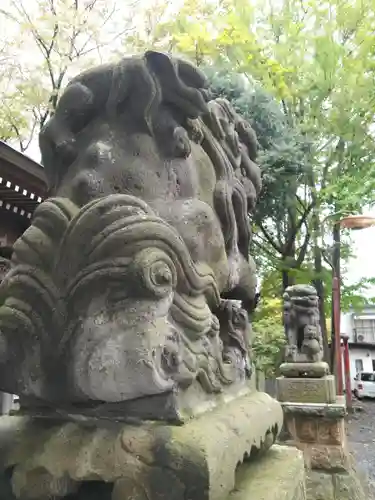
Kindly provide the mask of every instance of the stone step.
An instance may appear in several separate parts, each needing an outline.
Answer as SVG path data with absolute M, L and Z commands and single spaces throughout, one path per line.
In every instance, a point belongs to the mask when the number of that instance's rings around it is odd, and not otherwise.
M 238 467 L 235 490 L 229 496 L 229 500 L 306 500 L 304 459 L 301 452 L 294 447 L 274 445 L 263 457 L 253 462 L 247 462 Z

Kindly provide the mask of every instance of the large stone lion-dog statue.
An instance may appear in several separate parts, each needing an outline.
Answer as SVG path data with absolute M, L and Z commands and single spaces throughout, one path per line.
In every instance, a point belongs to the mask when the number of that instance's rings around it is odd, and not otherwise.
M 144 418 L 169 418 L 165 395 L 179 395 L 184 412 L 196 413 L 207 400 L 246 383 L 249 372 L 249 322 L 246 314 L 253 309 L 256 288 L 255 265 L 249 256 L 250 230 L 249 217 L 261 187 L 260 170 L 255 163 L 257 143 L 253 129 L 225 99 L 211 99 L 205 76 L 190 63 L 150 50 L 143 56 L 131 57 L 84 72 L 70 82 L 60 99 L 55 113 L 39 134 L 42 159 L 50 189 L 49 196 L 35 211 L 31 226 L 15 244 L 12 267 L 0 287 L 0 389 L 20 395 L 24 405 L 36 408 L 58 408 L 69 413 L 135 413 Z

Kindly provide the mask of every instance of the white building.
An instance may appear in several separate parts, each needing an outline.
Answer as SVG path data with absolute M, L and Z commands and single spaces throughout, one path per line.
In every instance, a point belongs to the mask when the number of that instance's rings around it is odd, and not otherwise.
M 375 305 L 365 307 L 361 312 L 353 311 L 341 314 L 341 335 L 347 335 L 349 338 L 348 342 L 349 346 L 350 370 L 351 379 L 353 388 L 354 378 L 359 371 L 371 372 L 375 371 Z

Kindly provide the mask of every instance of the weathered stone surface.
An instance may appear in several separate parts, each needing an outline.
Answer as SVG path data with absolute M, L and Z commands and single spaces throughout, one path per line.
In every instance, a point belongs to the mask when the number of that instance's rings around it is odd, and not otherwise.
M 271 450 L 261 459 L 253 463 L 247 464 L 243 464 L 239 469 L 237 474 L 235 490 L 230 494 L 228 500 L 306 500 L 305 479 L 305 473 L 302 455 L 299 451 L 291 447 L 277 446 L 273 446 Z
M 317 428 L 309 425 L 299 427 L 297 431 L 295 427 L 295 421 L 288 424 L 289 437 L 288 443 L 291 443 L 298 448 L 304 453 L 306 467 L 327 470 L 348 470 L 350 463 L 349 454 L 346 443 L 338 444 L 319 444 L 316 439 L 317 435 Z
M 349 471 L 349 473 L 343 474 L 333 474 L 333 482 L 335 494 L 335 500 L 370 500 L 367 495 L 366 491 L 354 471 Z
M 295 415 L 285 415 L 284 418 L 285 438 L 285 440 L 289 440 L 291 439 L 295 441 L 297 440 L 296 420 L 294 416 Z
M 28 424 L 29 420 L 24 418 L 8 416 L 0 416 L 0 468 L 1 470 L 5 468 L 7 458 L 14 444 L 19 438 L 20 434 L 24 431 L 26 425 Z
M 352 469 L 347 472 L 343 473 L 334 472 L 330 473 L 312 470 L 308 471 L 307 476 L 307 500 L 370 500 L 367 490 L 361 482 L 355 471 Z
M 313 470 L 308 472 L 307 477 L 306 485 L 307 495 L 307 500 L 339 500 L 335 497 L 332 475 L 328 473 L 324 472 L 316 471 Z
M 283 407 L 284 413 L 284 424 L 288 432 L 287 440 L 303 451 L 305 462 L 307 468 L 319 469 L 328 471 L 339 470 L 347 471 L 351 466 L 351 461 L 348 449 L 345 428 L 345 422 L 343 416 L 335 417 L 327 417 L 321 415 L 333 415 L 325 408 L 331 405 L 318 405 L 320 410 L 316 416 L 315 409 L 305 412 L 303 407 L 308 405 L 288 405 L 288 411 Z M 335 414 L 342 411 L 341 406 L 332 413 Z
M 340 470 L 344 471 L 350 469 L 350 459 L 348 450 L 346 446 L 338 445 L 323 445 L 313 444 L 309 445 L 302 443 L 298 443 L 296 446 L 304 452 L 305 462 L 308 467 L 314 469 L 319 469 L 327 471 L 336 471 Z
M 346 437 L 345 422 L 343 418 L 335 419 L 319 418 L 318 423 L 317 442 L 323 444 L 330 444 L 337 445 L 346 443 Z
M 329 419 L 333 419 L 342 418 L 346 415 L 346 407 L 345 403 L 337 403 L 330 404 L 322 403 L 282 403 L 283 410 L 285 414 L 296 415 L 302 415 L 318 417 L 325 417 Z
M 304 442 L 324 444 L 333 445 L 337 445 L 346 443 L 345 426 L 344 418 L 334 419 L 330 419 L 319 417 L 314 417 L 298 414 L 297 415 L 289 414 L 285 418 L 289 429 L 293 432 L 294 439 Z
M 3 280 L 6 274 L 10 269 L 11 268 L 11 264 L 10 260 L 3 257 L 0 257 L 0 282 Z
M 12 269 L 0 286 L 0 390 L 20 395 L 21 406 L 34 415 L 64 418 L 101 417 L 112 419 L 155 419 L 178 422 L 209 409 L 244 391 L 252 370 L 248 313 L 254 309 L 256 285 L 255 264 L 249 256 L 251 233 L 248 219 L 261 187 L 260 170 L 256 164 L 257 142 L 253 129 L 225 99 L 211 100 L 205 76 L 190 63 L 150 50 L 142 57 L 131 57 L 84 72 L 69 83 L 57 105 L 56 111 L 39 135 L 42 158 L 52 197 L 36 209 L 32 224 L 14 246 Z
M 294 497 L 292 497 L 292 500 L 307 500 L 306 486 L 305 482 L 303 483 L 301 482 L 295 493 Z
M 234 487 L 236 466 L 249 456 L 261 456 L 273 443 L 282 425 L 282 411 L 280 405 L 266 394 L 252 393 L 194 419 L 182 426 L 170 426 L 163 424 L 145 423 L 141 426 L 133 426 L 112 422 L 100 426 L 72 423 L 56 424 L 40 421 L 18 421 L 20 429 L 13 437 L 14 444 L 6 458 L 6 467 L 14 467 L 12 481 L 14 492 L 18 495 L 22 494 L 22 500 L 39 500 L 53 496 L 54 500 L 62 497 L 69 491 L 80 491 L 83 485 L 94 480 L 114 484 L 113 500 L 132 498 L 142 499 L 146 495 L 149 500 L 166 498 L 166 487 L 173 490 L 173 499 L 182 500 L 189 498 L 211 500 L 224 500 Z
M 56 498 L 63 498 L 78 491 L 78 484 L 70 478 L 65 476 L 61 477 L 54 477 L 45 469 L 41 467 L 28 472 L 17 468 L 13 474 L 12 481 L 12 489 L 13 493 L 17 499 L 24 499 L 31 498 L 35 500 L 48 500 Z
M 296 431 L 295 438 L 299 441 L 310 443 L 315 443 L 317 440 L 317 432 L 318 434 L 317 424 L 316 420 L 312 418 L 295 418 L 295 427 Z
M 315 288 L 309 285 L 295 285 L 287 288 L 284 294 L 284 322 L 288 340 L 288 344 L 285 351 L 285 361 L 288 363 L 318 363 L 322 361 L 323 357 L 323 346 L 322 337 L 319 319 L 319 299 Z M 316 373 L 318 372 L 325 376 L 327 366 L 320 365 L 311 376 L 320 376 Z M 301 366 L 294 369 L 292 376 L 298 376 L 299 368 L 304 368 L 301 373 L 302 376 L 306 371 L 306 367 Z M 288 371 L 288 367 L 282 368 Z M 290 373 L 282 373 L 286 376 Z
M 318 423 L 316 419 L 312 418 L 299 417 L 295 417 L 295 436 L 297 440 L 304 442 L 308 442 L 313 443 L 317 442 Z
M 1 467 L 0 469 L 0 496 L 1 500 L 16 500 L 16 498 L 13 493 L 11 484 L 10 471 L 4 471 Z
M 336 403 L 336 394 L 335 381 L 333 376 L 329 375 L 319 379 L 315 378 L 295 378 L 277 377 L 277 399 L 282 402 L 315 403 Z
M 308 468 L 328 470 L 348 470 L 351 464 L 350 457 L 347 447 L 347 443 L 343 418 L 335 419 L 330 419 L 319 417 L 313 417 L 309 415 L 287 413 L 284 418 L 284 422 L 289 434 L 289 440 L 304 453 L 305 463 Z
M 330 373 L 328 364 L 324 362 L 296 362 L 292 363 L 284 363 L 279 367 L 280 373 L 284 376 L 293 378 L 298 377 L 319 378 L 329 374 Z
M 337 397 L 337 402 L 332 404 L 322 403 L 314 403 L 288 402 L 282 403 L 284 415 L 284 442 L 289 445 L 297 447 L 303 454 L 305 466 L 308 474 L 307 483 L 307 500 L 370 500 L 369 488 L 366 479 L 361 477 L 356 470 L 354 462 L 348 448 L 344 417 L 346 413 L 344 397 Z

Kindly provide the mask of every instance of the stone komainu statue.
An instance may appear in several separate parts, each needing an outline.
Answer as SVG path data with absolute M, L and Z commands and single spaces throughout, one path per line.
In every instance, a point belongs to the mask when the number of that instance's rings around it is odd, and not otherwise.
M 51 197 L 37 208 L 31 226 L 15 244 L 11 269 L 0 286 L 0 389 L 18 395 L 25 407 L 53 409 L 69 413 L 137 415 L 143 418 L 177 418 L 184 412 L 191 414 L 199 412 L 201 404 L 228 389 L 241 388 L 248 377 L 249 322 L 247 316 L 254 304 L 256 281 L 254 264 L 249 255 L 250 230 L 248 218 L 261 187 L 260 172 L 256 163 L 257 140 L 251 126 L 236 113 L 230 103 L 223 99 L 210 100 L 205 77 L 189 63 L 150 50 L 142 57 L 125 58 L 116 64 L 104 65 L 83 73 L 71 81 L 60 99 L 55 113 L 39 135 L 42 157 Z
M 284 322 L 286 330 L 288 342 L 289 361 L 318 362 L 322 360 L 323 356 L 323 348 L 318 305 L 319 300 L 315 288 L 308 285 L 297 285 L 286 288 L 284 295 Z
M 320 324 L 319 305 L 319 299 L 316 291 L 314 287 L 307 285 L 295 285 L 287 288 L 284 294 L 284 323 L 286 331 L 288 344 L 286 347 L 285 363 L 280 367 L 281 373 L 288 376 L 305 376 L 318 377 L 326 375 L 329 371 L 328 365 L 323 360 L 323 342 Z

